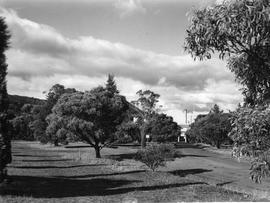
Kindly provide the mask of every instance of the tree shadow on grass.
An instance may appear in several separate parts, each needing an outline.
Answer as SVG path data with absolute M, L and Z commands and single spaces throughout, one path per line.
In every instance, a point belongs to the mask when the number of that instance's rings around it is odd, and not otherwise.
M 85 167 L 98 166 L 102 166 L 107 164 L 88 164 L 86 165 L 79 165 L 63 166 L 53 166 L 49 165 L 43 166 L 12 166 L 12 165 L 8 167 L 11 168 L 26 169 L 48 169 L 53 168 L 60 169 L 75 168 Z
M 135 180 L 113 179 L 104 179 L 102 178 L 86 180 L 80 180 L 57 178 L 38 177 L 28 176 L 11 176 L 14 182 L 4 188 L 0 190 L 0 195 L 12 195 L 28 197 L 41 198 L 62 198 L 67 197 L 90 196 L 103 196 L 121 194 L 136 191 L 148 191 L 164 189 L 179 187 L 183 187 L 188 185 L 205 184 L 204 182 L 176 183 L 174 184 L 161 185 L 147 186 L 125 187 L 128 185 L 133 183 L 140 182 Z
M 94 148 L 92 146 L 88 145 L 69 145 L 71 146 L 67 146 L 63 147 L 68 149 L 69 148 L 75 148 L 73 149 L 80 148 Z
M 190 157 L 208 157 L 210 156 L 200 155 L 187 154 L 183 154 L 179 153 L 177 156 L 177 158 Z
M 122 153 L 124 154 L 109 155 L 105 155 L 104 158 L 106 158 L 118 161 L 123 161 L 125 159 L 135 159 L 136 153 Z
M 16 154 L 11 156 L 18 157 L 33 157 L 42 158 L 55 157 L 59 157 L 59 155 L 35 155 L 21 154 Z
M 189 182 L 187 183 L 178 183 L 162 185 L 145 186 L 137 187 L 131 187 L 115 189 L 110 190 L 109 194 L 105 194 L 105 195 L 120 194 L 136 191 L 149 191 L 158 190 L 174 188 L 187 186 L 191 185 L 195 185 L 208 184 L 204 182 Z
M 58 178 L 41 177 L 27 176 L 10 176 L 13 181 L 11 184 L 0 190 L 0 195 L 8 195 L 25 196 L 39 198 L 59 198 L 66 197 L 89 196 L 102 196 L 106 194 L 110 194 L 110 189 L 119 187 L 139 181 L 134 181 L 118 179 L 105 179 L 101 178 L 95 179 L 81 180 Z
M 57 176 L 57 178 L 90 178 L 92 177 L 107 176 L 124 175 L 126 174 L 141 173 L 147 171 L 145 170 L 134 170 L 134 171 L 118 172 L 113 173 L 99 174 L 91 174 L 83 175 L 67 176 Z
M 227 182 L 217 183 L 216 186 L 220 186 L 221 187 L 228 184 L 235 182 L 236 181 L 225 181 Z
M 200 174 L 201 173 L 207 172 L 211 172 L 212 170 L 197 168 L 196 169 L 192 169 L 180 170 L 170 171 L 169 173 L 173 174 L 174 175 L 181 176 L 179 177 L 184 177 L 188 175 Z
M 175 145 L 175 149 L 176 147 L 177 149 L 180 148 L 189 148 L 198 149 L 202 149 L 207 148 L 207 146 L 203 146 L 199 144 L 195 144 L 185 143 L 176 143 Z
M 23 162 L 52 162 L 67 161 L 72 161 L 72 159 L 41 159 L 39 160 L 20 160 Z

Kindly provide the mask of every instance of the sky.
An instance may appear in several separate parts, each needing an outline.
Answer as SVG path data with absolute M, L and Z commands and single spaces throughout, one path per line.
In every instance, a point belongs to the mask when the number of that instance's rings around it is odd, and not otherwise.
M 49 90 L 51 86 L 58 83 L 68 87 L 73 87 L 84 92 L 99 85 L 104 85 L 109 73 L 115 75 L 115 79 L 121 94 L 131 101 L 137 99 L 136 92 L 140 89 L 144 90 L 149 89 L 159 94 L 163 112 L 173 117 L 175 121 L 181 124 L 185 123 L 185 109 L 189 111 L 188 118 L 189 122 L 199 114 L 207 113 L 214 104 L 218 104 L 224 111 L 234 110 L 239 102 L 242 102 L 240 87 L 235 81 L 233 75 L 226 66 L 226 62 L 214 57 L 210 60 L 204 61 L 195 61 L 183 50 L 187 27 L 189 23 L 189 13 L 194 9 L 201 8 L 214 4 L 216 0 L 79 0 L 0 0 L 0 16 L 4 16 L 11 34 L 11 48 L 7 51 L 8 75 L 8 93 L 41 98 L 45 98 L 45 92 Z

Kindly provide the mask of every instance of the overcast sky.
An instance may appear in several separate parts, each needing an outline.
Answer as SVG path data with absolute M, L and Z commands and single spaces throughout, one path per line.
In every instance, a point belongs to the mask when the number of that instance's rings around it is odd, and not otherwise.
M 186 29 L 189 23 L 187 13 L 194 8 L 202 7 L 212 4 L 215 0 L 117 0 L 113 1 L 105 0 L 1 0 L 1 15 L 5 17 L 12 35 L 11 47 L 7 53 L 8 71 L 8 90 L 10 94 L 16 94 L 44 98 L 44 92 L 57 83 L 80 90 L 89 90 L 96 86 L 105 84 L 107 73 L 115 74 L 119 91 L 130 100 L 136 99 L 136 92 L 141 89 L 149 89 L 161 95 L 160 100 L 164 112 L 173 117 L 179 123 L 185 123 L 184 108 L 194 112 L 193 119 L 197 114 L 208 112 L 216 102 L 224 110 L 233 110 L 242 99 L 239 89 L 240 87 L 234 80 L 233 74 L 226 68 L 226 63 L 216 58 L 202 62 L 194 61 L 183 49 Z

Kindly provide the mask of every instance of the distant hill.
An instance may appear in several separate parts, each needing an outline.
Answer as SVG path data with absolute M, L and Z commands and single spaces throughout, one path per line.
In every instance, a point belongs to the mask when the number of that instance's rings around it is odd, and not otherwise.
M 21 107 L 25 104 L 40 105 L 45 103 L 45 100 L 40 99 L 32 97 L 23 96 L 15 95 L 8 95 L 9 99 L 9 111 L 16 115 L 19 114 L 20 114 Z

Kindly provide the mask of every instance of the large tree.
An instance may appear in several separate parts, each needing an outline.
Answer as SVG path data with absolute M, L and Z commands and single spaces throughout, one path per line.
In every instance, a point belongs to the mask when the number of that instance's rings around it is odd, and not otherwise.
M 173 121 L 173 118 L 163 113 L 159 114 L 157 114 L 153 115 L 149 122 L 147 126 L 147 133 L 149 133 L 150 134 L 153 141 L 162 142 L 166 142 L 177 141 L 177 137 L 180 136 L 181 132 L 181 127 L 177 125 L 177 123 Z
M 195 120 L 195 121 L 191 126 L 190 130 L 187 132 L 188 136 L 188 140 L 193 139 L 193 141 L 197 141 L 205 143 L 208 143 L 219 148 L 223 142 L 228 141 L 230 140 L 228 136 L 229 133 L 231 129 L 230 118 L 230 114 L 228 113 L 224 113 L 219 109 L 218 105 L 214 105 L 214 106 L 206 116 L 200 118 Z
M 0 17 L 0 182 L 2 182 L 6 175 L 6 165 L 11 162 L 11 138 L 8 132 L 9 131 L 8 126 L 7 113 L 9 101 L 8 103 L 8 97 L 6 84 L 7 66 L 5 52 L 8 49 L 10 36 L 7 26 L 4 20 L 4 18 Z
M 73 93 L 77 91 L 73 88 L 66 88 L 62 85 L 58 84 L 56 84 L 51 87 L 46 96 L 46 102 L 43 104 L 39 105 L 35 105 L 32 110 L 33 119 L 31 123 L 29 125 L 33 133 L 34 137 L 42 143 L 53 142 L 56 147 L 58 144 L 58 139 L 54 139 L 58 137 L 56 137 L 46 134 L 46 129 L 48 125 L 46 121 L 46 117 L 50 114 L 52 113 L 52 109 L 62 95 L 66 93 Z
M 141 137 L 141 146 L 143 149 L 146 145 L 146 134 L 147 126 L 152 116 L 156 113 L 158 109 L 157 105 L 160 95 L 153 92 L 149 90 L 144 90 L 146 91 L 139 90 L 136 94 L 140 97 L 136 100 L 131 102 L 133 104 L 141 110 L 139 111 L 138 112 L 138 119 L 137 121 L 140 127 Z
M 236 78 L 243 86 L 242 91 L 247 105 L 254 106 L 270 101 L 270 5 L 269 0 L 229 0 L 219 4 L 214 5 L 206 8 L 194 11 L 191 17 L 191 24 L 187 31 L 187 35 L 185 43 L 185 48 L 195 59 L 198 58 L 201 60 L 210 58 L 213 53 L 218 52 L 220 59 L 227 59 L 229 69 L 235 74 Z
M 81 140 L 91 145 L 95 149 L 97 158 L 100 158 L 100 150 L 104 147 L 115 141 L 116 137 L 115 133 L 117 130 L 117 126 L 121 124 L 125 117 L 126 110 L 128 109 L 128 103 L 124 97 L 118 94 L 112 95 L 101 86 L 90 91 L 65 94 L 60 98 L 52 110 L 52 114 L 48 116 L 49 125 L 48 128 L 53 134 L 53 130 L 56 134 L 59 129 L 64 129 L 71 132 Z

